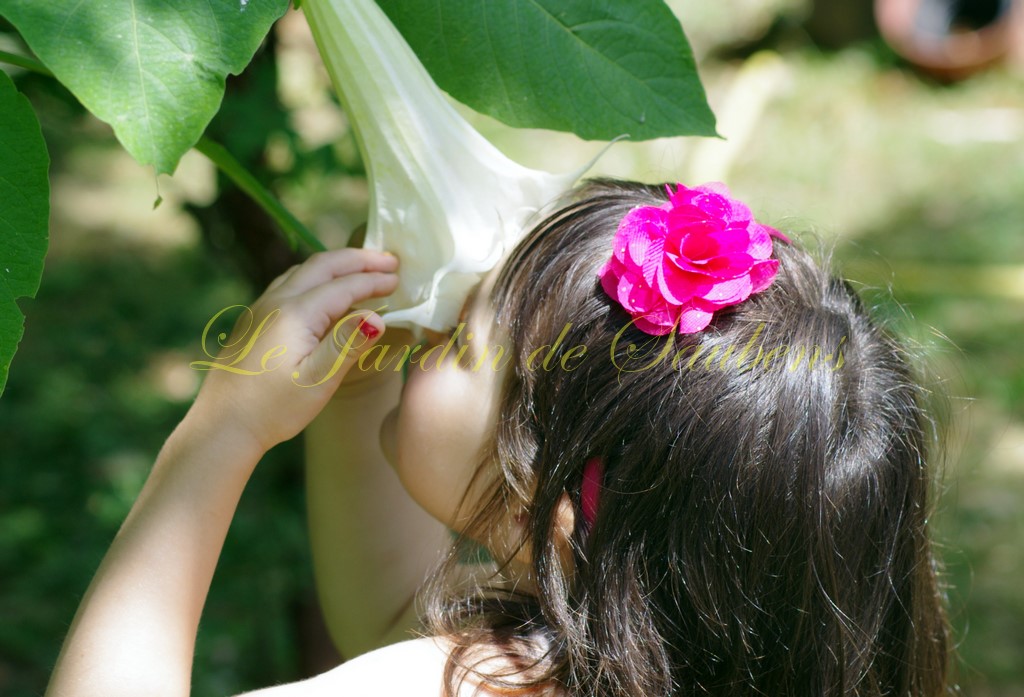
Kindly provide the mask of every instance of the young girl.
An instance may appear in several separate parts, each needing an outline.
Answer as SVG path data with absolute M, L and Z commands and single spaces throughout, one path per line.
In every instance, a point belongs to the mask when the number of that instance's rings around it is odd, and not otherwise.
M 838 695 L 935 697 L 946 690 L 948 634 L 927 533 L 929 427 L 906 354 L 867 314 L 848 284 L 832 277 L 786 237 L 758 223 L 723 187 L 658 187 L 595 181 L 530 233 L 472 293 L 459 326 L 416 352 L 403 351 L 375 312 L 350 313 L 351 304 L 393 292 L 398 262 L 392 255 L 347 249 L 318 255 L 275 280 L 232 336 L 238 354 L 217 360 L 253 374 L 213 368 L 186 419 L 171 436 L 78 611 L 50 685 L 49 695 L 187 695 L 198 619 L 227 527 L 247 478 L 266 449 L 300 432 L 322 410 L 309 434 L 312 534 L 325 609 L 344 654 L 357 657 L 314 679 L 251 693 L 263 697 L 365 694 L 438 695 Z M 417 618 L 413 594 L 451 529 L 458 537 L 428 589 L 424 638 L 408 640 Z M 494 563 L 466 561 L 477 544 Z M 347 517 L 364 521 L 355 531 L 330 523 Z M 404 387 L 395 368 L 402 357 L 410 365 Z M 407 495 L 392 483 L 383 452 Z

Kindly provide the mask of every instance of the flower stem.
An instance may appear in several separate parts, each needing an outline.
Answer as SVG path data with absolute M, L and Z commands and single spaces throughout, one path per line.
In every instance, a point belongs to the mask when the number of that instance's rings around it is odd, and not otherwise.
M 12 65 L 49 77 L 53 77 L 53 73 L 40 62 L 33 58 L 7 52 L 0 50 L 0 62 Z
M 195 146 L 196 150 L 206 156 L 229 178 L 270 215 L 292 241 L 300 239 L 315 251 L 323 251 L 327 248 L 289 211 L 236 159 L 221 145 L 203 136 Z

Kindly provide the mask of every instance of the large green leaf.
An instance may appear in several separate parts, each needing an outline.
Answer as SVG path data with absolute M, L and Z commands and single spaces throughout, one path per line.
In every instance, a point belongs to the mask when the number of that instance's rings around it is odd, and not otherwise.
M 460 101 L 509 125 L 571 131 L 586 139 L 610 139 L 626 133 L 636 140 L 678 135 L 715 135 L 715 122 L 697 74 L 692 52 L 675 15 L 661 0 L 377 0 L 442 89 Z
M 18 93 L 9 77 L 0 70 L 0 394 L 6 384 L 9 368 L 24 331 L 24 317 L 17 303 L 18 298 L 34 296 L 39 287 L 48 240 L 49 195 L 48 174 L 49 159 L 38 121 L 27 99 Z
M 110 124 L 126 149 L 141 163 L 154 165 L 159 173 L 172 173 L 182 155 L 195 144 L 218 109 L 223 96 L 226 76 L 240 73 L 249 62 L 274 21 L 286 11 L 289 0 L 0 0 L 0 13 L 15 25 L 29 46 L 65 86 L 95 115 Z

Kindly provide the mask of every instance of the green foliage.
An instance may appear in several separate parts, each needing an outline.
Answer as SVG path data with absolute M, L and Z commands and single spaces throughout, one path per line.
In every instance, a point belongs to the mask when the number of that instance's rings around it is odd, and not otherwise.
M 196 149 L 208 157 L 227 176 L 254 201 L 262 207 L 289 236 L 289 240 L 294 248 L 300 239 L 310 246 L 315 251 L 325 251 L 326 247 L 289 211 L 243 166 L 223 147 L 203 136 L 196 145 Z
M 288 0 L 211 0 L 168 3 L 157 0 L 123 0 L 85 3 L 75 0 L 0 0 L 0 13 L 16 26 L 29 47 L 68 89 L 96 116 L 111 125 L 124 147 L 141 163 L 154 165 L 158 173 L 172 173 L 182 155 L 194 145 L 220 107 L 227 75 L 241 73 L 275 21 L 287 10 Z
M 123 239 L 89 242 L 89 230 L 62 229 L 62 239 L 79 238 L 74 254 L 52 255 L 0 408 L 0 613 L 0 696 L 19 697 L 42 695 L 65 634 L 93 574 L 135 499 L 162 444 L 187 411 L 192 396 L 167 392 L 168 374 L 188 382 L 190 375 L 165 371 L 201 356 L 200 337 L 204 325 L 217 310 L 252 297 L 246 283 L 201 245 L 179 250 L 160 250 Z M 269 452 L 247 486 L 224 547 L 199 632 L 192 694 L 196 697 L 222 696 L 303 676 L 297 609 L 313 595 L 311 563 L 305 537 L 301 443 L 296 439 Z M 55 167 L 61 175 L 80 178 L 89 172 Z
M 48 240 L 49 197 L 48 172 L 49 160 L 39 124 L 27 99 L 18 93 L 9 77 L 0 71 L 0 113 L 5 117 L 0 133 L 0 238 L 5 242 L 0 248 L 0 394 L 6 383 L 9 367 L 24 330 L 24 318 L 16 301 L 22 297 L 34 297 L 39 287 Z
M 448 0 L 377 0 L 442 89 L 469 106 L 513 126 L 570 131 L 586 139 L 610 140 L 626 133 L 634 140 L 681 135 L 715 136 L 715 121 L 697 74 L 692 53 L 678 20 L 662 0 L 634 0 L 612 3 L 594 3 L 583 0 Z
M 32 109 L 0 72 L 0 391 L 19 340 L 21 353 L 0 408 L 0 578 L 9 579 L 0 606 L 0 693 L 15 695 L 41 694 L 80 596 L 134 500 L 163 441 L 187 410 L 189 397 L 172 394 L 164 381 L 180 380 L 168 366 L 195 356 L 199 330 L 213 312 L 247 294 L 239 282 L 224 279 L 223 249 L 240 258 L 241 241 L 270 248 L 259 269 L 292 262 L 263 242 L 276 232 L 256 237 L 249 208 L 222 189 L 216 206 L 188 208 L 202 224 L 205 244 L 181 256 L 159 254 L 104 230 L 61 224 L 62 255 L 53 255 L 27 331 L 15 299 L 36 294 L 47 244 L 47 155 Z M 255 175 L 247 180 L 241 166 L 229 173 L 262 194 L 282 181 L 310 198 L 349 194 L 363 172 L 358 161 L 341 177 L 338 149 L 323 145 L 308 153 L 296 146 L 289 115 L 267 101 L 276 91 L 276 73 L 245 69 L 288 0 L 105 0 L 0 0 L 0 39 L 16 53 L 0 53 L 0 60 L 40 73 L 15 77 L 41 115 L 59 177 L 96 128 L 75 129 L 81 106 L 109 125 L 129 154 L 161 173 L 173 172 L 184 152 L 198 143 L 215 115 L 218 121 L 209 132 Z M 471 105 L 513 123 L 569 129 L 591 138 L 715 132 L 684 35 L 661 0 L 623 2 L 601 23 L 580 0 L 523 0 L 517 5 L 533 22 L 505 39 L 500 66 L 465 56 L 466 82 L 488 82 L 493 68 L 505 71 L 504 102 L 528 104 L 541 85 L 555 100 L 504 118 L 498 106 Z M 294 441 L 271 452 L 247 490 L 224 549 L 198 639 L 194 694 L 224 694 L 310 674 L 302 662 L 310 643 L 299 613 L 312 599 L 311 563 L 304 538 L 300 442 Z M 246 70 L 241 80 L 262 81 L 250 101 L 221 104 L 227 76 Z M 273 176 L 267 173 L 268 132 L 290 143 L 289 156 Z M 54 220 L 75 220 L 82 200 L 62 193 Z M 464 15 L 454 26 L 471 27 L 481 10 L 468 2 L 445 5 Z M 235 167 L 208 141 L 203 141 L 225 172 Z M 280 221 L 295 217 L 262 199 L 258 201 Z M 7 20 L 39 60 L 26 56 Z M 481 32 L 471 39 L 482 48 L 495 39 Z M 105 174 L 89 159 L 87 180 Z M 101 231 L 97 242 L 78 243 Z M 640 44 L 648 54 L 631 53 Z
M 455 0 L 441 4 L 418 0 L 380 1 L 441 87 L 480 111 L 513 125 L 571 131 L 587 139 L 612 139 L 626 134 L 636 140 L 675 135 L 715 135 L 714 120 L 698 77 L 692 53 L 677 19 L 663 0 L 635 0 L 598 7 L 582 0 L 506 0 L 484 3 Z M 92 114 L 111 125 L 120 142 L 140 163 L 153 165 L 158 173 L 173 173 L 183 154 L 196 145 L 280 225 L 292 241 L 302 239 L 314 250 L 324 246 L 222 147 L 201 137 L 221 106 L 227 75 L 242 73 L 289 0 L 183 0 L 172 4 L 154 0 L 112 0 L 108 2 L 0 0 L 0 17 L 13 25 L 40 61 L 3 51 L 0 60 L 56 77 Z M 0 388 L 22 330 L 23 318 L 7 296 L 8 311 L 0 317 Z M 24 210 L 14 219 L 11 237 L 31 238 L 32 232 L 21 228 L 33 213 Z M 46 189 L 37 187 L 29 193 L 34 199 L 46 199 Z

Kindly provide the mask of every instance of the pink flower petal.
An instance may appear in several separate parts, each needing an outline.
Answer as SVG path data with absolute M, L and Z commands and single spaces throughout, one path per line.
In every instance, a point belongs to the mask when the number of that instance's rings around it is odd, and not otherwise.
M 672 264 L 665 264 L 658 269 L 657 284 L 658 290 L 662 293 L 668 303 L 675 305 L 681 305 L 687 302 L 696 295 L 703 295 L 712 285 L 707 279 L 700 275 L 691 273 L 681 270 Z
M 745 227 L 734 227 L 730 226 L 716 232 L 712 236 L 719 248 L 719 254 L 726 254 L 738 252 L 749 253 L 750 239 L 750 235 L 748 231 Z
M 603 279 L 609 276 L 612 278 L 613 282 L 617 284 L 618 278 L 627 271 L 627 267 L 613 255 L 609 259 L 599 272 L 599 277 Z
M 765 226 L 768 230 L 771 236 L 780 240 L 787 244 L 793 244 L 790 238 L 778 230 L 769 226 Z
M 729 305 L 738 303 L 748 298 L 752 291 L 752 284 L 749 276 L 745 275 L 738 278 L 722 282 L 715 285 L 708 292 L 701 294 L 702 299 L 722 305 Z
M 694 307 L 690 306 L 682 310 L 679 319 L 679 324 L 678 333 L 685 334 L 695 333 L 701 331 L 707 327 L 713 317 L 713 313 Z
M 618 279 L 615 296 L 627 311 L 634 312 L 642 312 L 646 310 L 646 306 L 637 307 L 634 302 L 634 297 L 636 294 L 636 280 L 633 274 L 625 273 Z
M 699 208 L 706 213 L 709 217 L 719 220 L 726 220 L 731 207 L 728 199 L 716 193 L 705 193 L 704 195 L 697 198 L 696 202 Z
M 664 304 L 663 297 L 658 291 L 647 284 L 642 277 L 627 273 L 620 278 L 617 289 L 617 296 L 621 304 L 630 312 L 646 313 Z
M 720 245 L 714 235 L 702 234 L 688 234 L 681 241 L 679 248 L 679 255 L 691 261 L 705 260 L 711 258 L 720 254 Z
M 666 212 L 658 208 L 650 206 L 640 206 L 627 213 L 619 224 L 614 240 L 614 254 L 621 261 L 626 262 L 628 257 L 627 250 L 630 242 L 635 240 L 652 239 L 664 236 L 664 229 Z M 641 258 L 637 263 L 643 263 Z
M 695 198 L 701 194 L 701 191 L 697 189 L 691 189 L 679 183 L 675 193 L 670 196 L 670 205 L 674 208 L 691 204 Z
M 656 283 L 656 278 L 658 270 L 664 263 L 664 237 L 651 241 L 647 254 L 642 267 L 642 274 L 647 283 L 653 287 Z
M 697 232 L 710 233 L 723 228 L 723 221 L 719 218 L 710 216 L 698 207 L 686 204 L 675 208 L 668 212 L 666 221 L 670 230 L 679 234 Z
M 615 256 L 629 268 L 643 273 L 650 283 L 653 283 L 654 271 L 652 264 L 660 263 L 660 259 L 666 234 L 666 211 L 655 207 L 646 206 L 635 208 L 627 214 L 619 226 L 615 238 Z
M 779 260 L 767 260 L 754 265 L 751 269 L 750 273 L 750 277 L 752 285 L 752 293 L 757 293 L 764 290 L 769 286 L 776 276 L 779 264 Z
M 639 267 L 642 268 L 647 257 L 648 250 L 652 244 L 652 240 L 649 236 L 639 232 L 632 232 L 627 236 L 626 245 L 628 258 Z
M 735 199 L 730 198 L 729 201 L 730 205 L 729 218 L 732 221 L 746 221 L 748 222 L 753 220 L 753 216 L 749 208 L 741 202 Z
M 788 242 L 783 234 L 754 220 L 747 206 L 733 198 L 724 184 L 710 183 L 692 189 L 678 184 L 674 191 L 668 186 L 668 202 L 660 206 L 640 206 L 630 211 L 620 223 L 614 238 L 612 255 L 599 272 L 602 288 L 629 312 L 638 328 L 653 335 L 664 335 L 677 326 L 680 333 L 695 333 L 706 328 L 717 310 L 745 301 L 750 295 L 768 287 L 777 274 L 779 261 L 770 258 L 773 252 L 772 237 Z
M 604 266 L 599 274 L 600 281 L 603 289 L 608 296 L 617 299 L 618 295 L 617 291 L 618 287 L 619 275 L 613 271 L 610 261 Z
M 735 278 L 746 275 L 754 261 L 748 254 L 741 252 L 738 253 L 720 256 L 710 260 L 704 267 L 705 273 L 719 279 L 728 279 Z
M 613 252 L 612 259 L 620 262 L 620 263 L 624 262 L 627 257 L 627 243 L 623 235 L 617 234 L 616 235 L 613 241 Z
M 766 259 L 770 257 L 773 249 L 770 232 L 772 229 L 767 226 L 757 223 L 753 223 L 750 228 L 750 241 L 747 252 L 756 259 Z
M 676 326 L 676 320 L 678 313 L 678 309 L 667 305 L 663 305 L 647 312 L 633 314 L 634 322 L 637 326 L 648 333 L 667 334 Z M 650 332 L 649 328 L 659 328 L 657 332 Z
M 672 323 L 665 325 L 650 321 L 644 316 L 634 318 L 634 325 L 642 331 L 648 334 L 659 336 L 665 335 L 671 332 L 674 326 Z
M 754 261 L 750 256 L 744 253 L 738 253 L 730 255 L 715 257 L 706 261 L 696 262 L 672 255 L 668 255 L 669 262 L 683 271 L 700 274 L 707 277 L 709 281 L 722 280 L 734 278 L 747 274 Z

